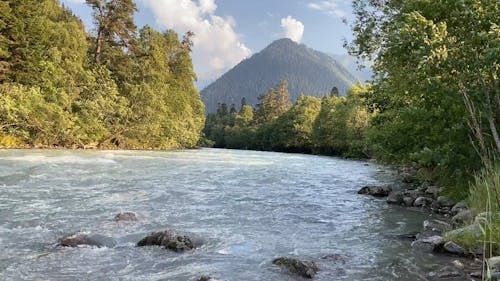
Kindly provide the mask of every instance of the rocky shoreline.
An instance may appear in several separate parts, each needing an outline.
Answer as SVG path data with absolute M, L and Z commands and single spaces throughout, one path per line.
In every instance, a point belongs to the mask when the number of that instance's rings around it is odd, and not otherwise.
M 433 272 L 429 272 L 427 277 L 431 280 L 442 281 L 483 280 L 500 281 L 500 256 L 486 257 L 482 247 L 470 248 L 457 242 L 466 237 L 481 240 L 483 230 L 481 224 L 487 214 L 483 213 L 475 215 L 473 211 L 468 208 L 466 201 L 457 202 L 443 195 L 443 189 L 427 183 L 422 183 L 417 180 L 416 170 L 405 167 L 398 171 L 402 182 L 406 184 L 404 188 L 387 186 L 365 186 L 359 190 L 358 194 L 367 195 L 386 199 L 387 204 L 399 205 L 405 207 L 422 208 L 428 211 L 430 216 L 438 214 L 439 218 L 430 218 L 424 221 L 420 233 L 414 234 L 402 235 L 406 238 L 412 238 L 411 247 L 438 255 L 443 255 L 450 258 L 450 265 Z

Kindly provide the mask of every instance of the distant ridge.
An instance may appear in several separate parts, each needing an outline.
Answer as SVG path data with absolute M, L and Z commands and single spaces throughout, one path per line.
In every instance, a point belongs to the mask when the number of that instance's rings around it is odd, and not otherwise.
M 241 62 L 201 91 L 201 95 L 206 107 L 206 113 L 215 113 L 218 103 L 235 104 L 238 109 L 243 96 L 249 105 L 256 106 L 259 96 L 267 93 L 268 89 L 277 85 L 281 79 L 286 79 L 289 83 L 289 90 L 292 101 L 296 100 L 301 93 L 321 97 L 330 92 L 335 85 L 343 96 L 347 91 L 358 79 L 332 57 L 326 54 L 296 43 L 289 39 L 280 39 L 275 41 L 260 52 Z

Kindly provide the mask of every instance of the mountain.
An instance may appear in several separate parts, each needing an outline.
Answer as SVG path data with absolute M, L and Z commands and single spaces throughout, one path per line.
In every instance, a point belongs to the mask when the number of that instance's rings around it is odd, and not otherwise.
M 238 109 L 242 98 L 246 98 L 248 104 L 254 106 L 258 103 L 258 97 L 267 93 L 268 89 L 274 87 L 283 79 L 288 80 L 291 99 L 293 103 L 301 93 L 321 97 L 330 92 L 333 87 L 337 87 L 343 96 L 351 86 L 358 81 L 349 71 L 329 55 L 311 49 L 304 45 L 298 44 L 289 39 L 279 39 L 268 46 L 260 52 L 241 62 L 214 82 L 201 91 L 201 95 L 206 107 L 206 113 L 212 113 L 216 111 L 218 103 L 225 103 L 229 106 L 234 103 Z
M 358 69 L 358 64 L 356 58 L 352 56 L 345 54 L 341 55 L 333 54 L 328 54 L 331 56 L 338 62 L 341 64 L 360 80 L 364 82 L 364 81 L 371 80 L 373 74 L 369 63 L 364 63 L 364 68 L 360 69 Z

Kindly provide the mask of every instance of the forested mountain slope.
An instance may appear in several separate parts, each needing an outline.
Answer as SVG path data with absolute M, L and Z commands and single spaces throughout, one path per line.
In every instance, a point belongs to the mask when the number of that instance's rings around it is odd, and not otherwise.
M 280 39 L 272 43 L 262 51 L 243 61 L 206 88 L 201 92 L 202 98 L 205 103 L 207 112 L 215 112 L 218 103 L 234 104 L 238 106 L 242 98 L 245 97 L 249 105 L 255 106 L 258 101 L 258 97 L 267 93 L 267 90 L 277 84 L 282 80 L 288 81 L 291 100 L 295 101 L 301 93 L 314 96 L 321 97 L 330 92 L 333 87 L 337 87 L 341 95 L 345 95 L 348 90 L 357 80 L 347 69 L 328 55 L 296 43 L 289 39 Z

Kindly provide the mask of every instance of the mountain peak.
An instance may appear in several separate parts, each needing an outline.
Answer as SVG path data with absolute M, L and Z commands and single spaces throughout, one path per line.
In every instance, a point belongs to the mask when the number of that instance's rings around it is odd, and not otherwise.
M 286 37 L 275 41 L 258 53 L 240 63 L 217 80 L 201 91 L 202 98 L 205 103 L 207 113 L 215 113 L 218 103 L 234 104 L 238 108 L 243 97 L 245 97 L 249 105 L 256 106 L 260 95 L 266 94 L 269 88 L 274 87 L 282 80 L 288 80 L 290 96 L 293 102 L 302 94 L 321 97 L 330 92 L 333 87 L 337 87 L 341 93 L 345 94 L 352 85 L 357 82 L 356 78 L 347 70 L 334 60 L 331 56 L 309 48 L 303 44 L 299 44 Z

